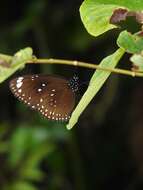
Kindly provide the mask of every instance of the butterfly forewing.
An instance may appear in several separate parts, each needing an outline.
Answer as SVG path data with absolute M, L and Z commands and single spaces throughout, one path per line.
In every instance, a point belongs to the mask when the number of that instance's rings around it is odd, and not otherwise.
M 75 102 L 75 95 L 71 88 L 70 87 L 68 82 L 66 79 L 55 76 L 49 75 L 28 75 L 20 77 L 13 79 L 10 83 L 10 88 L 13 94 L 20 100 L 29 106 L 33 109 L 37 110 L 43 115 L 47 118 L 51 120 L 63 121 L 67 121 L 69 118 L 72 110 L 73 110 Z

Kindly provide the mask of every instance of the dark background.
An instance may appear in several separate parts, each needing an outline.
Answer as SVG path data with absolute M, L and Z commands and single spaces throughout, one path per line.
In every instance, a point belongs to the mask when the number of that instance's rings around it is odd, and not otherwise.
M 0 85 L 0 91 L 0 190 L 7 190 L 88 190 L 92 189 L 101 190 L 127 190 L 142 189 L 143 163 L 143 85 L 143 79 L 113 74 L 108 80 L 105 85 L 83 113 L 75 127 L 71 130 L 67 131 L 64 124 L 50 122 L 44 119 L 37 113 L 31 110 L 14 98 L 9 89 L 9 79 Z M 57 58 L 70 59 L 90 62 L 98 64 L 103 58 L 112 53 L 117 49 L 116 40 L 119 30 L 109 32 L 97 38 L 90 36 L 85 29 L 80 19 L 79 8 L 82 2 L 81 0 L 62 1 L 54 0 L 32 0 L 10 1 L 6 0 L 1 2 L 0 7 L 0 53 L 12 54 L 24 47 L 31 46 L 36 56 L 42 58 Z M 52 65 L 28 65 L 22 71 L 18 71 L 12 77 L 18 76 L 29 73 L 53 73 L 70 78 L 74 73 L 78 73 L 81 82 L 88 82 L 93 73 L 93 70 L 77 68 L 70 66 Z M 128 60 L 129 55 L 125 55 L 119 65 L 123 69 L 132 67 Z M 77 100 L 81 97 L 87 86 L 83 86 L 77 96 Z

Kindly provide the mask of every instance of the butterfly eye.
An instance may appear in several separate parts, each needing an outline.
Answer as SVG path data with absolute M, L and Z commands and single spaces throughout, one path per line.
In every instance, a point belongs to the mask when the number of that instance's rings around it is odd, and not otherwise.
M 62 121 L 68 121 L 75 104 L 75 92 L 78 88 L 78 84 L 77 82 L 78 78 L 74 76 L 71 80 L 67 80 L 63 78 L 57 76 L 47 75 L 24 75 L 26 76 L 19 77 L 14 79 L 10 81 L 10 88 L 12 92 L 19 100 L 23 102 L 30 107 L 38 111 L 49 120 Z

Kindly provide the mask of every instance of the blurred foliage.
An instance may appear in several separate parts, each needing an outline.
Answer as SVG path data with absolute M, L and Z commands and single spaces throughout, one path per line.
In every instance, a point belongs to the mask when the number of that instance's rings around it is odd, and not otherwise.
M 41 164 L 42 162 L 46 162 L 51 166 L 54 173 L 51 173 L 49 179 L 45 181 L 47 188 L 53 185 L 54 182 L 54 188 L 63 188 L 63 179 L 65 174 L 64 159 L 62 146 L 60 152 L 58 146 L 64 142 L 69 142 L 71 137 L 67 130 L 62 127 L 56 124 L 52 126 L 52 128 L 40 125 L 39 126 L 35 125 L 29 126 L 31 125 L 24 124 L 17 126 L 9 136 L 9 140 L 5 140 L 4 136 L 5 137 L 9 131 L 9 126 L 4 124 L 0 126 L 1 133 L 0 144 L 1 160 L 3 164 L 1 168 L 0 179 L 1 189 L 11 190 L 12 189 L 17 190 L 19 189 L 24 190 L 28 190 L 39 189 L 33 184 L 40 184 L 40 180 L 41 181 L 46 179 L 46 171 L 42 171 Z M 57 185 L 54 181 L 58 180 Z

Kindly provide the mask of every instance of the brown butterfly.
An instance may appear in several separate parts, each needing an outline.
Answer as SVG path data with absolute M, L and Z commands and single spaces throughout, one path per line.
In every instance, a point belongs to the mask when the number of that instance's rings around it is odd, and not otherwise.
M 67 79 L 58 76 L 50 75 L 34 74 L 36 75 L 27 75 L 16 78 L 10 81 L 10 88 L 12 92 L 19 100 L 23 102 L 30 107 L 38 111 L 49 120 L 62 121 L 68 121 L 75 104 L 75 93 L 78 89 L 78 77 L 76 76 L 72 76 L 74 77 L 69 80 L 65 80 Z

